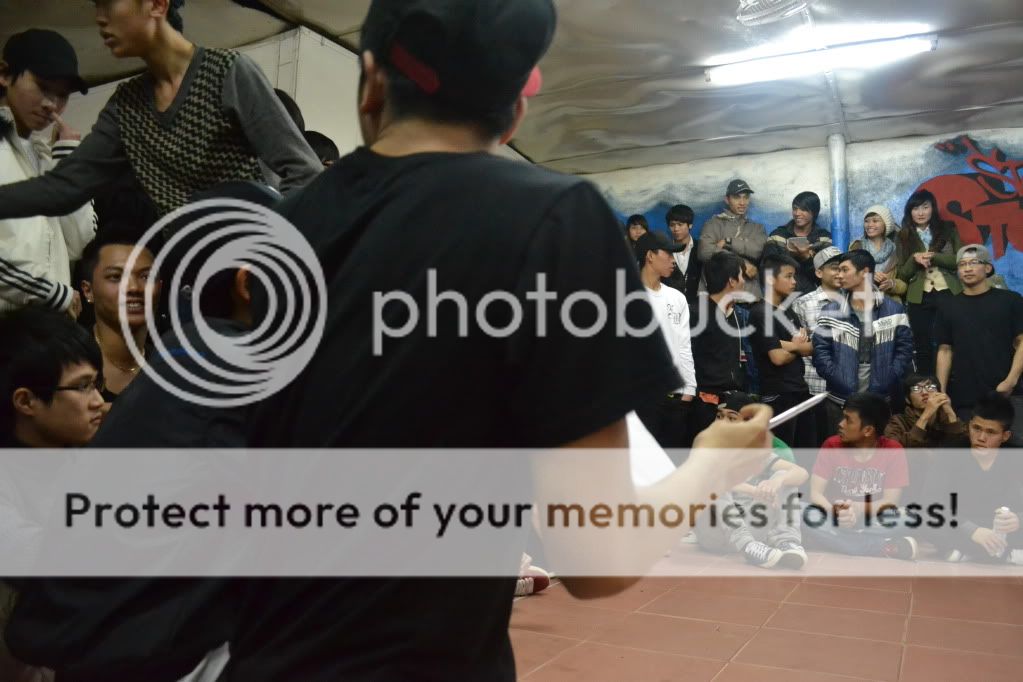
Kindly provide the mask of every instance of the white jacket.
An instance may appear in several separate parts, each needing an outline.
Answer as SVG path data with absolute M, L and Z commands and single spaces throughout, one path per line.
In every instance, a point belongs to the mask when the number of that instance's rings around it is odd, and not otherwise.
M 0 220 L 0 312 L 14 310 L 29 304 L 39 304 L 62 311 L 69 307 L 72 297 L 70 261 L 79 259 L 84 248 L 96 235 L 96 216 L 90 201 L 70 215 L 57 218 L 40 216 L 28 218 Z M 69 155 L 78 145 L 78 141 L 60 141 L 51 149 L 42 135 L 33 135 L 27 140 L 20 139 L 12 126 L 6 136 L 0 137 L 0 184 L 12 183 L 38 176 L 54 167 L 59 160 Z M 0 118 L 9 123 L 12 119 L 11 110 L 0 106 Z

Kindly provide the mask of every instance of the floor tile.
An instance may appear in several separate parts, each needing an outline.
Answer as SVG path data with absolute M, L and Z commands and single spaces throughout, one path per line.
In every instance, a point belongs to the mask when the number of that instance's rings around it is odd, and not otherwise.
M 914 582 L 912 616 L 960 619 L 965 620 L 1023 625 L 1023 591 L 1019 585 L 997 582 L 984 582 L 955 579 L 922 579 Z
M 610 597 L 588 600 L 579 600 L 574 597 L 560 584 L 553 585 L 540 595 L 548 601 L 560 601 L 595 608 L 626 612 L 631 612 L 663 595 L 680 583 L 681 579 L 677 578 L 655 578 L 642 578 L 638 583 L 618 594 Z
M 532 682 L 621 682 L 625 680 L 677 682 L 710 682 L 723 666 L 723 662 L 589 643 L 585 643 L 566 651 L 549 663 L 522 679 Z
M 779 607 L 780 602 L 694 591 L 685 589 L 675 589 L 661 596 L 639 610 L 642 612 L 744 625 L 759 626 L 763 625 Z
M 758 629 L 752 627 L 678 618 L 649 614 L 637 613 L 604 628 L 592 637 L 593 641 L 612 645 L 727 661 L 752 638 Z
M 956 650 L 1023 657 L 1023 626 L 994 623 L 982 623 L 918 617 L 910 617 L 907 643 L 925 646 Z
M 795 636 L 789 631 L 763 629 L 745 646 L 736 658 L 735 662 L 806 671 L 850 675 L 893 682 L 898 679 L 902 648 L 899 644 L 821 635 L 802 634 Z
M 676 589 L 727 596 L 734 596 L 779 601 L 783 600 L 802 581 L 785 578 L 780 578 L 764 576 L 754 578 L 732 577 L 727 578 L 719 577 L 710 577 L 686 579 L 681 580 Z
M 790 603 L 800 603 L 821 606 L 826 606 L 900 614 L 908 614 L 910 606 L 910 594 L 907 593 L 853 588 L 811 583 L 803 583 L 796 588 L 786 601 Z
M 547 600 L 542 593 L 534 596 L 516 601 L 512 609 L 511 628 L 581 640 L 587 639 L 600 629 L 624 618 L 625 613 L 588 607 L 557 600 Z
M 785 603 L 781 608 L 767 623 L 766 627 L 809 633 L 852 637 L 889 642 L 901 642 L 904 635 L 907 617 L 900 614 L 891 614 L 868 611 Z
M 836 586 L 863 589 L 870 589 L 903 592 L 910 592 L 912 588 L 912 578 L 889 578 L 857 577 L 823 576 L 807 578 L 806 583 L 825 584 Z
M 998 656 L 987 654 L 970 653 L 908 646 L 906 652 L 900 682 L 927 682 L 967 680 L 981 682 L 1018 682 L 1023 676 L 1023 665 L 1019 658 Z
M 580 644 L 581 641 L 530 632 L 525 630 L 509 629 L 509 635 L 512 643 L 518 676 L 523 676 L 548 662 L 567 649 Z
M 853 682 L 867 678 L 858 678 L 841 675 L 834 675 L 818 672 L 798 671 L 789 669 L 771 668 L 735 663 L 729 663 L 714 680 L 714 682 Z

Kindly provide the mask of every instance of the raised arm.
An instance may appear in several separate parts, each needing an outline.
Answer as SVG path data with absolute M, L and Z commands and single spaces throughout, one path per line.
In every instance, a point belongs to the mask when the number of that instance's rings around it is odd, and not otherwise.
M 52 170 L 38 177 L 16 183 L 0 186 L 0 219 L 32 217 L 41 215 L 55 217 L 73 213 L 87 203 L 103 188 L 131 169 L 122 144 L 114 104 L 107 103 L 91 132 L 71 155 L 64 159 Z
M 281 191 L 286 194 L 307 184 L 323 170 L 323 165 L 315 155 L 273 91 L 272 86 L 254 62 L 243 54 L 237 60 L 225 79 L 222 102 L 224 109 L 236 118 L 255 154 L 275 173 L 281 177 Z

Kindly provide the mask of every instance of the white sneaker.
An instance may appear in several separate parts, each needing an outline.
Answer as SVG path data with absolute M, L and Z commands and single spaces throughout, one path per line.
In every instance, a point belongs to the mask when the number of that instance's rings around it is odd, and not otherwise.
M 972 561 L 972 557 L 957 549 L 952 549 L 945 557 L 945 561 L 954 563 L 961 562 L 967 562 Z
M 772 568 L 778 563 L 782 556 L 782 552 L 778 549 L 773 548 L 762 542 L 756 541 L 751 541 L 744 547 L 743 552 L 748 562 L 755 565 L 765 568 Z
M 787 541 L 779 544 L 776 548 L 783 553 L 778 562 L 782 567 L 795 570 L 799 570 L 803 568 L 808 559 L 805 549 L 801 546 L 791 541 Z
M 542 591 L 546 589 L 550 586 L 551 582 L 549 574 L 543 569 L 535 566 L 529 566 L 525 575 L 518 578 L 515 591 L 515 597 L 528 596 Z

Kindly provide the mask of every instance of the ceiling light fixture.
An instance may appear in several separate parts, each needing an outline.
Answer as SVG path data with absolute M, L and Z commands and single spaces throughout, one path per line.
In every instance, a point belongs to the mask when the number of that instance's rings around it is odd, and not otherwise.
M 736 85 L 804 77 L 845 68 L 867 69 L 881 66 L 936 49 L 937 35 L 925 35 L 830 46 L 817 50 L 767 57 L 717 66 L 706 69 L 705 73 L 707 81 L 720 85 Z
M 740 0 L 737 19 L 743 25 L 749 27 L 762 25 L 777 22 L 794 15 L 806 9 L 810 3 L 806 0 Z

